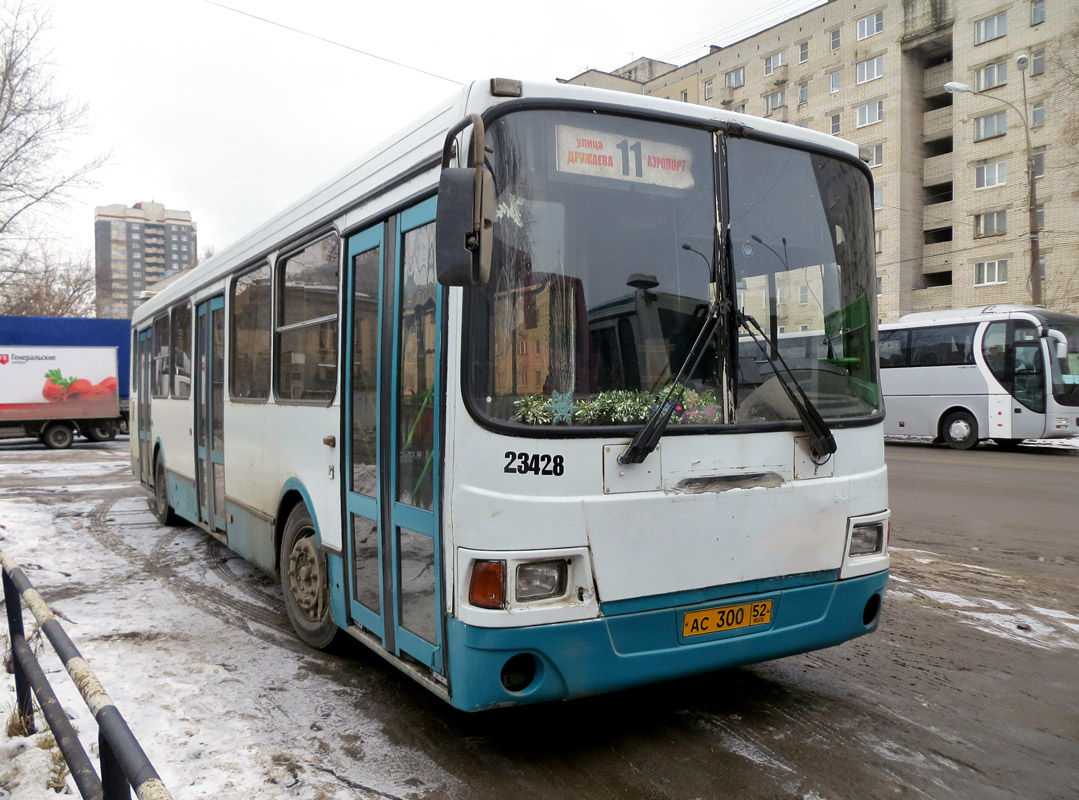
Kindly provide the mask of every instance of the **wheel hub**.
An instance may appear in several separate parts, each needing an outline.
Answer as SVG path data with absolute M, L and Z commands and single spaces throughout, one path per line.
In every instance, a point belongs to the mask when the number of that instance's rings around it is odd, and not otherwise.
M 313 536 L 308 536 L 295 542 L 289 558 L 289 578 L 292 594 L 301 610 L 309 617 L 316 620 L 320 618 L 323 610 L 322 602 L 325 595 L 326 583 L 323 563 L 316 549 Z
M 965 441 L 971 436 L 972 432 L 971 427 L 967 421 L 960 419 L 952 422 L 949 428 L 949 436 L 955 441 Z

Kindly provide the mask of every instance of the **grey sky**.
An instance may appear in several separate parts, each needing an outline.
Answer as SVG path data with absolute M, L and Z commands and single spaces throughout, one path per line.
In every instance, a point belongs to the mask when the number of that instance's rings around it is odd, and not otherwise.
M 154 200 L 192 213 L 198 225 L 200 250 L 209 244 L 219 250 L 350 164 L 459 86 L 268 24 L 204 0 L 106 0 L 52 0 L 48 37 L 57 90 L 89 105 L 91 131 L 73 144 L 73 160 L 112 150 L 113 161 L 96 175 L 98 187 L 83 192 L 55 222 L 74 252 L 91 248 L 93 209 L 98 205 Z M 632 0 L 616 6 L 561 0 L 480 6 L 426 1 L 370 2 L 334 0 L 218 0 L 224 5 L 463 83 L 493 75 L 549 81 L 571 77 L 588 68 L 611 70 L 643 54 L 680 64 L 706 53 L 708 43 L 729 43 L 821 2 L 817 0 L 765 0 L 756 4 L 729 0 L 683 0 L 675 6 Z M 488 9 L 477 21 L 476 9 Z

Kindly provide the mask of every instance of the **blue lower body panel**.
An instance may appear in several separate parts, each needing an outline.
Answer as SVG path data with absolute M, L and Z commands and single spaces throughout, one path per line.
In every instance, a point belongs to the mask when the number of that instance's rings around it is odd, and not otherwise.
M 452 705 L 466 711 L 583 696 L 769 660 L 832 646 L 876 630 L 889 571 L 884 571 L 867 576 L 730 597 L 714 602 L 615 615 L 577 622 L 508 629 L 470 627 L 451 617 L 447 625 Z M 771 620 L 763 625 L 683 637 L 683 616 L 687 612 L 716 607 L 760 602 L 772 600 Z M 521 687 L 514 692 L 502 686 L 503 667 L 516 656 L 510 667 Z M 530 683 L 526 678 L 532 668 L 536 672 Z

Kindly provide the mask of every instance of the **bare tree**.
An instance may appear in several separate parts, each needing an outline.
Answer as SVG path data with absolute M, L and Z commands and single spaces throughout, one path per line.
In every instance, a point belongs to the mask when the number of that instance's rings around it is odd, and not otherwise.
M 104 156 L 68 170 L 59 166 L 69 141 L 83 130 L 87 109 L 68 98 L 56 96 L 40 39 L 48 24 L 48 15 L 31 3 L 18 1 L 0 6 L 0 286 L 15 284 L 26 288 L 36 269 L 59 270 L 60 266 L 55 256 L 42 257 L 52 249 L 43 233 L 39 218 L 42 212 L 62 207 L 70 198 L 71 191 L 89 184 L 88 175 L 105 162 Z M 39 283 L 54 283 L 55 276 L 41 275 Z
M 88 253 L 73 259 L 54 248 L 45 240 L 37 240 L 29 243 L 19 254 L 19 270 L 8 273 L 0 288 L 0 314 L 20 316 L 91 316 L 94 311 L 95 273 L 92 256 Z

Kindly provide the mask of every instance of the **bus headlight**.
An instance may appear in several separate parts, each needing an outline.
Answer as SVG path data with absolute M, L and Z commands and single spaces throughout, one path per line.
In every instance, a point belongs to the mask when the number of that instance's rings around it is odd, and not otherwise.
M 884 544 L 884 521 L 865 523 L 858 523 L 853 526 L 849 551 L 850 556 L 868 555 L 882 553 Z
M 567 578 L 567 561 L 563 559 L 557 560 L 533 562 L 519 564 L 516 573 L 515 600 L 520 601 L 531 601 L 559 597 L 565 593 Z

